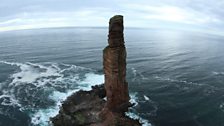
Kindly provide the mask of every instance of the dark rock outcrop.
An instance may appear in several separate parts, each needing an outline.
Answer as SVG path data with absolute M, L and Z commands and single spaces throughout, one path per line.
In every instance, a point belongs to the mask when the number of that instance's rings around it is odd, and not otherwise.
M 99 85 L 101 86 L 94 86 L 91 91 L 80 91 L 68 97 L 63 103 L 61 108 L 60 109 L 59 114 L 55 117 L 51 119 L 51 120 L 54 125 L 55 126 L 88 126 L 102 121 L 101 120 L 99 117 L 99 114 L 105 104 L 105 100 L 102 99 L 106 96 L 104 85 Z
M 104 49 L 103 54 L 103 61 L 105 77 L 105 84 L 98 86 L 93 86 L 91 91 L 80 91 L 68 97 L 63 103 L 60 109 L 59 114 L 51 119 L 54 126 L 140 126 L 140 123 L 136 120 L 131 119 L 125 115 L 125 113 L 131 105 L 129 102 L 128 85 L 126 81 L 126 49 L 124 44 L 123 29 L 124 29 L 123 24 L 123 16 L 118 15 L 111 18 L 110 20 L 108 40 L 109 45 Z M 107 96 L 107 100 L 103 99 Z
M 53 125 L 56 126 L 140 126 L 139 122 L 137 120 L 133 120 L 127 117 L 122 114 L 114 112 L 107 112 L 105 118 L 101 118 L 100 113 L 101 115 L 101 111 L 104 107 L 106 101 L 103 99 L 106 95 L 105 88 L 104 90 L 104 85 L 99 85 L 101 86 L 94 86 L 91 91 L 80 91 L 68 97 L 63 103 L 60 109 L 59 114 L 54 117 L 50 119 Z

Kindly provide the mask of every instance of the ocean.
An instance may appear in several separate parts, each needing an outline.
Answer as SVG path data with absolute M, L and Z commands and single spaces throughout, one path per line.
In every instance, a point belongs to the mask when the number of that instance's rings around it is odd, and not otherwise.
M 125 42 L 127 50 L 127 80 L 129 84 L 129 90 L 131 98 L 131 102 L 136 104 L 126 114 L 134 118 L 140 119 L 144 126 L 224 126 L 224 36 L 220 36 L 206 33 L 157 29 L 149 29 L 125 28 Z M 66 99 L 66 97 L 79 90 L 90 90 L 92 85 L 102 84 L 104 80 L 102 58 L 102 49 L 107 46 L 107 40 L 108 28 L 76 28 L 59 28 L 27 30 L 0 32 L 0 126 L 50 126 L 49 118 L 57 114 L 62 101 Z

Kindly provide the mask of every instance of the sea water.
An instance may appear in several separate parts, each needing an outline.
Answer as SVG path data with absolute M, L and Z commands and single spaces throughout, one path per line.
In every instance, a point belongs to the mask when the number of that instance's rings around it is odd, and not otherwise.
M 147 29 L 125 28 L 125 42 L 127 50 L 127 78 L 131 98 L 130 102 L 136 104 L 125 114 L 135 119 L 140 119 L 144 126 L 148 126 L 152 125 L 159 126 L 224 126 L 224 36 L 194 32 L 154 29 Z M 62 102 L 66 97 L 79 90 L 90 90 L 93 85 L 103 84 L 104 80 L 102 61 L 102 49 L 107 46 L 107 36 L 108 32 L 107 28 L 54 28 L 52 29 L 42 29 L 0 32 L 0 126 L 47 126 L 51 125 L 49 118 L 56 115 Z

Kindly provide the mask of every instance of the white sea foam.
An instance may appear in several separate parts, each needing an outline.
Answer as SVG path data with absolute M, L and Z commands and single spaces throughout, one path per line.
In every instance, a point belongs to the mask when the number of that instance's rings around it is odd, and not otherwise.
M 10 62 L 0 61 L 0 63 L 16 66 L 20 69 L 18 72 L 11 75 L 11 79 L 12 79 L 10 91 L 4 91 L 4 95 L 0 96 L 0 99 L 5 97 L 9 97 L 9 100 L 1 104 L 10 105 L 14 105 L 21 106 L 17 100 L 13 97 L 13 93 L 14 87 L 24 83 L 25 84 L 31 84 L 37 87 L 45 88 L 45 85 L 49 83 L 53 86 L 63 87 L 69 84 L 72 85 L 76 84 L 76 87 L 63 92 L 55 90 L 47 97 L 56 102 L 56 104 L 45 109 L 40 109 L 34 110 L 31 108 L 27 108 L 32 110 L 33 111 L 30 115 L 32 124 L 35 125 L 47 126 L 50 125 L 49 118 L 54 116 L 58 114 L 59 108 L 64 100 L 73 93 L 81 89 L 84 90 L 90 90 L 92 86 L 104 83 L 104 75 L 95 74 L 92 69 L 82 67 L 74 65 L 64 64 L 60 64 L 66 67 L 60 68 L 58 64 L 54 63 L 49 63 L 46 65 L 35 63 L 28 63 L 30 62 L 22 63 Z M 152 126 L 147 120 L 143 119 L 137 114 L 131 112 L 127 112 L 126 115 L 130 116 L 130 117 L 135 119 L 139 119 L 143 126 Z M 131 93 L 130 96 L 131 97 L 130 102 L 135 104 L 134 107 L 138 105 L 137 93 Z M 58 83 L 60 85 L 53 85 Z M 135 69 L 134 72 L 138 72 Z M 147 100 L 147 96 L 144 98 Z M 81 79 L 80 77 L 81 74 Z
M 76 90 L 72 90 L 65 92 L 67 93 L 63 92 L 55 91 L 48 97 L 51 99 L 55 101 L 57 101 L 56 105 L 46 109 L 41 109 L 37 111 L 36 112 L 31 114 L 31 120 L 32 124 L 37 125 L 41 125 L 45 126 L 50 125 L 49 117 L 53 117 L 57 115 L 61 105 L 62 101 L 63 101 L 69 96 L 73 93 L 78 91 L 79 89 Z
M 130 110 L 124 114 L 127 114 L 125 115 L 133 119 L 139 120 L 142 125 L 143 126 L 152 126 L 148 120 L 142 118 L 137 114 L 133 112 L 129 111 L 134 108 L 130 108 Z M 136 104 L 132 107 L 136 107 L 138 104 L 138 99 L 137 94 L 139 93 L 136 92 L 134 93 L 130 93 L 130 99 L 131 97 L 130 101 L 132 104 Z
M 24 63 L 8 62 L 4 61 L 0 61 L 0 63 L 2 63 L 10 65 L 18 66 L 20 68 L 20 72 L 15 73 L 11 75 L 12 80 L 11 85 L 15 85 L 22 83 L 30 83 L 34 82 L 39 78 L 46 77 L 44 78 L 51 76 L 63 76 L 59 73 L 60 69 L 54 64 L 53 64 L 50 66 L 44 66 L 39 64 L 29 63 L 31 62 Z
M 138 105 L 137 99 L 138 101 L 137 94 L 139 93 L 136 92 L 134 93 L 130 93 L 130 103 L 134 104 L 134 107 Z
M 145 94 L 144 96 L 144 99 L 147 101 L 151 100 L 149 98 L 149 96 L 148 98 Z
M 137 70 L 135 68 L 131 68 L 132 72 L 134 75 L 135 78 L 137 75 Z
M 66 93 L 64 92 L 55 91 L 48 97 L 51 99 L 57 102 L 58 103 L 54 106 L 50 108 L 46 109 L 41 109 L 35 113 L 31 115 L 32 117 L 32 123 L 35 125 L 42 125 L 44 126 L 49 125 L 49 118 L 57 115 L 60 107 L 61 106 L 61 102 L 63 101 L 69 96 L 73 93 L 76 92 L 81 89 L 84 90 L 90 90 L 92 85 L 93 86 L 98 84 L 102 84 L 104 82 L 104 78 L 103 75 L 100 75 L 92 73 L 87 73 L 86 75 L 85 73 L 85 78 L 84 80 L 79 82 L 79 89 L 67 91 Z
M 34 114 L 31 114 L 31 123 L 34 125 L 46 126 L 50 125 L 49 117 L 55 116 L 57 114 L 55 110 L 57 109 L 53 107 L 52 108 L 44 109 L 42 109 L 38 111 Z
M 224 102 L 220 104 L 219 107 L 221 110 L 222 111 L 224 112 Z
M 148 78 L 144 76 L 141 72 L 138 72 L 135 68 L 131 68 L 131 70 L 133 74 L 132 82 L 133 80 L 135 82 L 137 78 L 139 78 L 143 80 L 148 80 Z M 139 84 L 140 84 L 140 83 L 139 82 Z
M 1 103 L 1 105 L 10 106 L 14 106 L 21 107 L 21 104 L 19 104 L 19 101 L 15 99 L 12 95 L 2 95 L 1 94 L 0 99 L 4 99 Z
M 143 126 L 152 126 L 149 122 L 148 120 L 142 118 L 138 115 L 134 113 L 130 112 L 126 112 L 125 114 L 129 117 L 136 120 L 140 120 L 139 121 L 142 125 Z
M 0 61 L 0 63 L 11 65 L 15 65 L 17 66 L 24 65 L 22 63 L 10 62 L 4 61 Z
M 224 75 L 224 72 L 217 72 L 213 71 L 212 73 L 215 75 Z
M 79 82 L 79 88 L 83 90 L 91 90 L 91 86 L 103 84 L 104 82 L 104 76 L 102 75 L 100 75 L 92 73 L 88 73 L 86 74 L 85 75 L 85 79 L 83 81 Z
M 167 77 L 162 77 L 155 75 L 157 76 L 153 76 L 154 78 L 162 81 L 175 82 L 186 84 L 191 85 L 202 86 L 206 84 L 204 84 L 198 83 L 184 80 L 180 80 Z

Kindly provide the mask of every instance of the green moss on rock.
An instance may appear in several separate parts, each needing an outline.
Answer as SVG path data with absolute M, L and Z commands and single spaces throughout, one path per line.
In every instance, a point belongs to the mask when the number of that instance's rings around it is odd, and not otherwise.
M 76 123 L 82 124 L 80 125 L 84 124 L 86 119 L 85 120 L 85 116 L 80 113 L 75 113 L 74 116 L 75 120 L 79 122 Z

